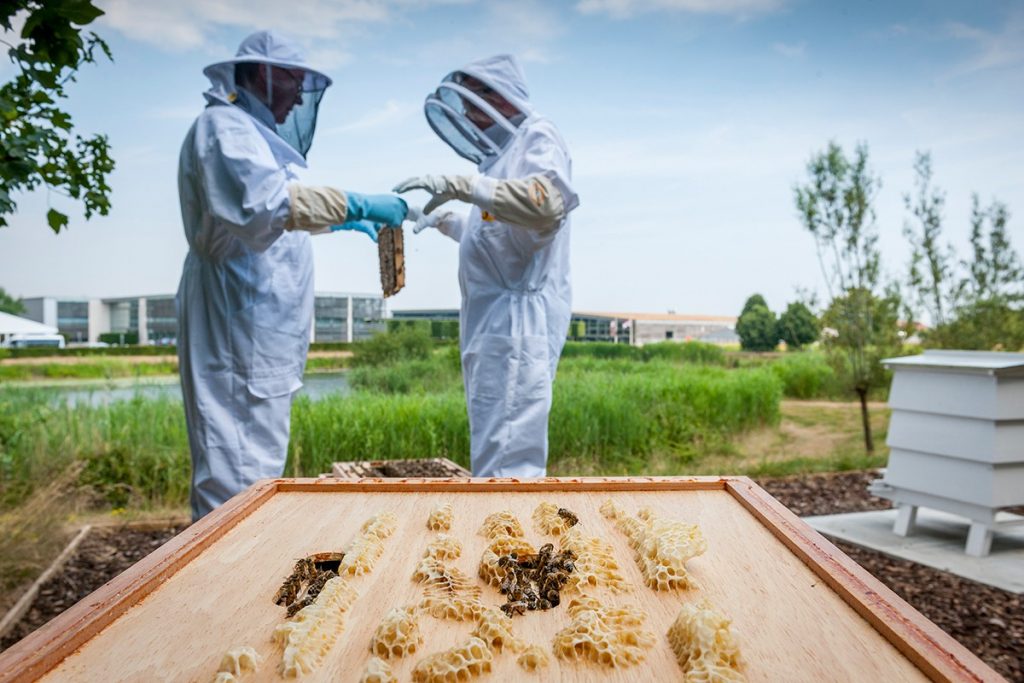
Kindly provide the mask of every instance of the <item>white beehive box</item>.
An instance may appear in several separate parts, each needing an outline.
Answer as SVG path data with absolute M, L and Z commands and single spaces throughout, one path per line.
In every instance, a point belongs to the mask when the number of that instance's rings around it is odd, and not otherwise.
M 892 412 L 887 442 L 891 450 L 884 478 L 872 483 L 871 492 L 896 502 L 899 512 L 894 531 L 902 536 L 911 533 L 918 506 L 942 510 L 968 518 L 971 522 L 966 551 L 972 556 L 988 555 L 999 509 L 1024 504 L 1024 354 L 962 351 L 926 351 L 923 355 L 887 359 L 882 362 L 894 372 L 889 401 Z

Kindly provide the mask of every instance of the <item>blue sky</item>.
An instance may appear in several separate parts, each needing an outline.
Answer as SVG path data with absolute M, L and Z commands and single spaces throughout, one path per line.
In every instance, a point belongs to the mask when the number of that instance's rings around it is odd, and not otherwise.
M 108 14 L 93 27 L 110 43 L 115 60 L 84 68 L 67 104 L 83 133 L 109 133 L 116 162 L 111 215 L 85 221 L 73 200 L 43 191 L 19 197 L 19 212 L 0 233 L 0 285 L 17 295 L 117 295 L 174 292 L 186 252 L 175 186 L 180 142 L 203 103 L 203 65 L 232 55 L 243 36 L 259 28 L 276 28 L 302 42 L 311 60 L 336 80 L 323 101 L 305 182 L 378 193 L 412 174 L 473 172 L 430 131 L 422 116 L 422 101 L 446 72 L 474 58 L 509 50 L 522 58 L 535 107 L 555 120 L 569 144 L 581 206 L 573 213 L 572 265 L 576 310 L 736 314 L 749 294 L 760 291 L 776 311 L 795 298 L 796 288 L 824 291 L 812 241 L 795 216 L 792 186 L 804 179 L 806 160 L 833 139 L 848 149 L 865 140 L 883 187 L 876 205 L 885 265 L 893 276 L 903 276 L 908 255 L 901 231 L 906 215 L 900 196 L 912 188 L 914 151 L 931 150 L 937 184 L 947 191 L 946 233 L 964 252 L 971 192 L 1009 203 L 1013 243 L 1024 247 L 1024 2 L 816 2 L 788 0 L 585 0 L 573 2 L 420 0 L 216 0 L 100 0 Z M 407 237 L 407 288 L 390 302 L 394 309 L 457 306 L 457 247 L 445 237 L 431 231 Z M 379 288 L 375 246 L 362 235 L 344 233 L 315 238 L 317 290 L 373 291 Z M 71 214 L 70 230 L 56 238 L 44 224 L 48 205 Z

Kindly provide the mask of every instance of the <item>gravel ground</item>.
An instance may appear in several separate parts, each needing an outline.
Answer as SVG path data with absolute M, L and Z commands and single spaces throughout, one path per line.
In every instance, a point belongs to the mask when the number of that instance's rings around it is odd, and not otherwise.
M 876 552 L 841 543 L 840 548 L 895 592 L 974 652 L 1011 682 L 1024 683 L 1024 598 L 907 561 L 891 558 Z M 29 613 L 0 644 L 1 651 L 75 603 L 159 546 L 182 529 L 176 528 L 159 531 L 138 531 L 126 528 L 100 530 L 90 534 L 62 572 L 45 585 Z M 878 476 L 875 472 L 854 472 L 758 480 L 760 485 L 801 516 L 889 508 L 888 502 L 871 496 L 866 491 L 867 484 Z M 390 463 L 381 469 L 381 476 L 430 476 L 432 472 L 412 460 L 405 463 Z

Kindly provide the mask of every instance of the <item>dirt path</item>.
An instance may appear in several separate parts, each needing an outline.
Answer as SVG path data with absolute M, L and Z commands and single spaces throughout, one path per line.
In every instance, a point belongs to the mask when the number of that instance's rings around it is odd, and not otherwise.
M 804 400 L 786 399 L 781 402 L 783 407 L 815 407 L 841 409 L 859 409 L 859 402 L 855 401 L 837 401 L 815 400 Z M 882 409 L 887 407 L 887 403 L 879 401 L 869 401 L 868 404 L 869 409 Z

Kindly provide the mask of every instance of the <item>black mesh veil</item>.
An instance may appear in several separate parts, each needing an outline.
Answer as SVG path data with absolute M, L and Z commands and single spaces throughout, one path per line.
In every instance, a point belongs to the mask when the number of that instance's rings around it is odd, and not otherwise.
M 316 126 L 319 105 L 328 84 L 324 78 L 313 72 L 306 72 L 303 82 L 301 93 L 301 101 L 292 108 L 284 122 L 276 125 L 278 134 L 305 158 L 311 146 Z

